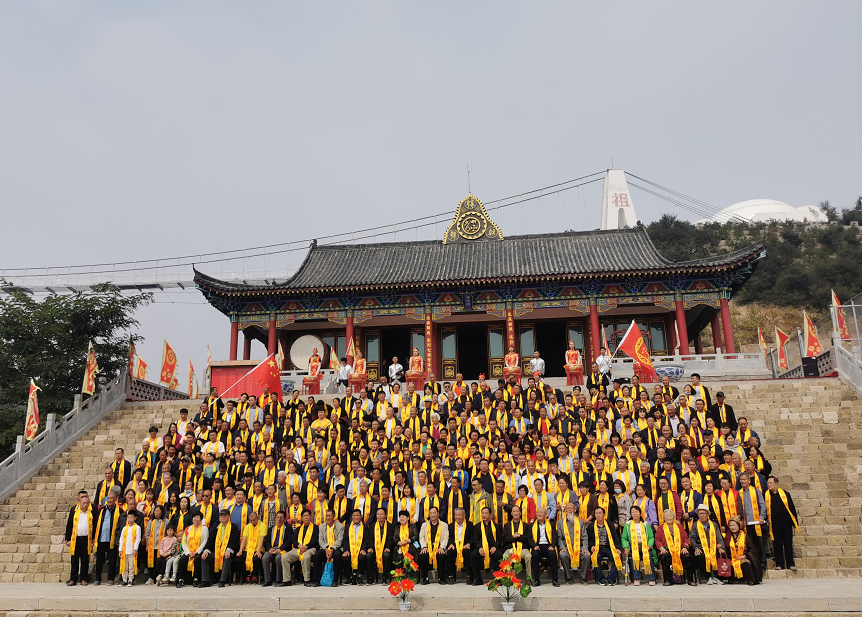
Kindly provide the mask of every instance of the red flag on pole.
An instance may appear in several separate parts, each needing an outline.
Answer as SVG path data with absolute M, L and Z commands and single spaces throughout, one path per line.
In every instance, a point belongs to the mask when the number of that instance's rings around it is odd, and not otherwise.
M 177 367 L 177 356 L 165 339 L 163 349 L 163 362 L 160 377 L 160 382 L 166 384 L 170 388 L 174 388 L 176 384 L 176 378 L 175 374 Z
M 283 400 L 283 394 L 281 385 L 279 368 L 277 365 L 277 359 L 275 354 L 271 354 L 270 356 L 258 365 L 250 372 L 250 376 L 263 387 L 268 386 L 271 394 L 274 393 L 278 395 L 279 400 Z
M 27 414 L 25 424 L 25 439 L 29 441 L 33 440 L 37 434 L 39 422 L 39 411 L 38 406 L 37 391 L 40 390 L 31 379 L 28 401 Z
M 95 391 L 95 386 L 96 376 L 98 373 L 98 365 L 94 349 L 91 340 L 89 343 L 85 373 L 82 389 L 82 394 L 88 394 L 92 396 Z
M 761 350 L 764 354 L 768 355 L 769 351 L 760 327 L 757 328 L 759 346 Z
M 658 382 L 658 377 L 649 354 L 648 349 L 641 333 L 634 320 L 633 320 L 625 335 L 618 345 L 617 350 L 622 351 L 631 357 L 641 365 L 641 372 L 652 377 L 654 382 Z
M 803 311 L 804 325 L 804 339 L 805 357 L 813 357 L 823 352 L 823 348 L 818 339 L 815 326 L 805 311 Z
M 130 341 L 129 356 L 127 372 L 129 377 L 131 377 L 134 382 L 135 379 L 134 370 L 135 366 L 135 362 L 136 350 L 135 345 L 132 338 L 130 336 Z
M 832 305 L 835 309 L 836 329 L 839 333 L 841 340 L 850 340 L 849 334 L 843 309 L 834 291 L 832 291 Z
M 775 329 L 776 343 L 778 349 L 779 361 L 779 367 L 785 370 L 789 368 L 788 362 L 785 350 L 785 346 L 789 339 L 789 335 L 783 332 L 776 325 Z

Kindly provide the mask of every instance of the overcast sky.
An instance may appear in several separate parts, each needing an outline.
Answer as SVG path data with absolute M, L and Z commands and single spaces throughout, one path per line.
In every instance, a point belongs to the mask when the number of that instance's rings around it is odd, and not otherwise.
M 0 196 L 3 218 L 0 268 L 126 261 L 231 249 L 317 237 L 449 211 L 467 193 L 466 164 L 470 165 L 473 194 L 487 202 L 615 166 L 722 207 L 751 198 L 773 198 L 798 206 L 825 200 L 846 207 L 862 192 L 860 25 L 862 2 L 659 3 L 655 2 L 346 2 L 96 2 L 0 1 Z M 157 372 L 163 337 L 175 348 L 183 367 L 190 356 L 202 376 L 208 343 L 215 359 L 226 359 L 230 324 L 195 293 L 165 296 L 141 314 L 144 358 Z M 599 227 L 601 183 L 493 214 L 505 234 Z M 632 188 L 638 218 L 647 222 L 677 208 Z

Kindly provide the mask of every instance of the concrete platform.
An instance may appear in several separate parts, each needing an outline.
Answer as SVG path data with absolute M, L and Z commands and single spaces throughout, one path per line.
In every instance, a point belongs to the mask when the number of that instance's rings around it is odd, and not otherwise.
M 43 616 L 109 613 L 113 616 L 141 617 L 165 614 L 217 614 L 221 617 L 269 617 L 277 614 L 335 614 L 353 617 L 370 617 L 381 611 L 398 611 L 398 605 L 383 586 L 325 588 L 236 586 L 223 589 L 213 588 L 206 589 L 162 587 L 140 585 L 130 588 L 103 585 L 71 588 L 53 583 L 0 583 L 0 613 L 8 617 L 21 617 L 30 612 Z M 814 580 L 775 580 L 753 587 L 744 586 L 650 587 L 581 585 L 554 587 L 545 583 L 528 598 L 517 602 L 516 611 L 529 611 L 537 617 L 565 612 L 578 617 L 607 617 L 671 612 L 701 616 L 728 613 L 747 615 L 758 613 L 809 615 L 829 613 L 862 614 L 862 589 L 855 579 L 818 579 Z M 412 598 L 413 612 L 422 617 L 447 617 L 470 613 L 471 617 L 502 613 L 499 597 L 483 588 L 463 585 L 443 586 L 433 584 L 418 587 Z

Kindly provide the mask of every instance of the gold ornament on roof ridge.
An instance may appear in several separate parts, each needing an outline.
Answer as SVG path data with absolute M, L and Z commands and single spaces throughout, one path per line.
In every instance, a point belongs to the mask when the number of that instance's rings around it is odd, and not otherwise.
M 499 228 L 488 215 L 482 202 L 471 194 L 459 202 L 453 221 L 448 227 L 444 235 L 443 244 L 477 240 L 502 240 L 503 236 Z

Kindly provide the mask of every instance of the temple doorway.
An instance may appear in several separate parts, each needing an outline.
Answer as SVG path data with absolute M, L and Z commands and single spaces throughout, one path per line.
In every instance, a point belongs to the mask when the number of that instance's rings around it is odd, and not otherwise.
M 564 361 L 567 344 L 566 321 L 548 320 L 546 321 L 536 321 L 534 326 L 535 332 L 536 349 L 540 352 L 541 357 L 545 360 L 545 377 L 565 377 Z
M 487 378 L 489 374 L 489 360 L 487 324 L 458 324 L 457 329 L 458 353 L 458 370 L 463 376 L 465 380 L 476 380 L 480 374 L 484 374 Z
M 411 343 L 411 332 L 409 327 L 384 328 L 381 333 L 381 374 L 388 378 L 389 374 L 388 370 L 393 358 L 397 356 L 400 364 L 406 369 L 409 358 L 412 354 Z M 405 379 L 403 374 L 401 380 L 403 389 Z

